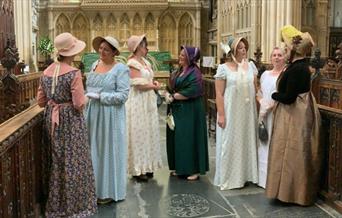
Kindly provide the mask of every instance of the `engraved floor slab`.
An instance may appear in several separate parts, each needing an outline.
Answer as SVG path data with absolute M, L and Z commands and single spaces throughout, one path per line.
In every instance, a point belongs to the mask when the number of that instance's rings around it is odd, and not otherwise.
M 220 195 L 210 183 L 206 177 L 201 177 L 200 180 L 190 182 L 184 179 L 176 177 L 169 177 L 169 171 L 165 168 L 155 173 L 154 178 L 144 183 L 139 183 L 132 179 L 129 180 L 127 197 L 124 201 L 107 205 L 99 206 L 98 214 L 92 217 L 125 217 L 129 218 L 142 217 L 146 218 L 191 217 L 235 217 L 235 212 L 227 203 L 224 197 Z
M 283 203 L 279 201 L 267 199 L 263 193 L 258 194 L 250 194 L 242 195 L 228 196 L 227 199 L 236 210 L 240 217 L 268 217 L 272 218 L 281 217 L 296 217 L 301 218 L 310 217 L 321 218 L 336 217 L 328 211 L 323 210 L 318 204 L 308 207 L 302 207 L 297 205 L 291 204 Z
M 309 207 L 303 207 L 292 205 L 283 204 L 268 200 L 264 195 L 264 190 L 256 185 L 250 184 L 244 188 L 225 191 L 221 191 L 211 184 L 215 173 L 215 141 L 212 137 L 209 141 L 210 170 L 206 176 L 201 176 L 200 180 L 191 182 L 175 177 L 170 177 L 167 165 L 166 151 L 165 122 L 166 107 L 163 104 L 160 108 L 160 124 L 162 157 L 165 167 L 155 173 L 154 178 L 146 183 L 139 183 L 132 179 L 128 179 L 126 200 L 120 202 L 99 206 L 98 212 L 93 218 L 158 218 L 181 217 L 219 218 L 224 217 L 239 217 L 243 218 L 254 217 L 297 218 L 312 217 L 319 218 L 331 217 L 342 218 L 342 215 L 332 209 L 319 200 L 316 205 Z

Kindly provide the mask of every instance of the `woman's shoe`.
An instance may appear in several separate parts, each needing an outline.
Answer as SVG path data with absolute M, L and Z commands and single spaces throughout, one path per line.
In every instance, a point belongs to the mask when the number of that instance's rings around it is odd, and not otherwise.
M 139 182 L 147 182 L 148 180 L 148 179 L 147 175 L 143 174 L 142 174 L 138 176 L 132 176 Z
M 193 174 L 195 175 L 188 176 L 187 179 L 189 181 L 194 181 L 199 179 L 199 175 L 197 174 Z
M 146 175 L 148 178 L 153 178 L 154 174 L 153 172 L 147 172 Z
M 104 199 L 97 199 L 97 204 L 102 205 L 110 203 L 114 200 L 110 198 L 106 198 Z
M 176 172 L 175 171 L 171 171 L 170 174 L 170 176 L 178 176 Z

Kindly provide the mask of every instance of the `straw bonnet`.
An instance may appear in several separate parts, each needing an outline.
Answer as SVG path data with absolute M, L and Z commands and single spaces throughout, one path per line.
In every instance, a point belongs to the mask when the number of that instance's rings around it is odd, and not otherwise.
M 285 25 L 281 30 L 281 37 L 284 42 L 290 49 L 294 49 L 295 47 L 296 53 L 297 53 L 301 55 L 307 55 L 305 54 L 311 50 L 309 49 L 315 45 L 313 40 L 310 34 L 307 32 L 304 33 L 295 28 L 294 26 L 290 25 Z M 299 42 L 295 43 L 294 41 L 296 38 L 294 37 L 298 37 Z
M 240 42 L 242 41 L 244 43 L 246 51 L 248 51 L 249 47 L 249 43 L 248 43 L 247 39 L 243 38 L 244 37 L 240 37 L 229 41 L 227 42 L 232 44 L 229 46 L 231 47 L 233 55 L 235 56 L 236 54 L 237 47 L 239 43 Z
M 92 43 L 93 47 L 97 53 L 100 46 L 100 44 L 104 41 L 105 41 L 115 48 L 118 52 L 117 56 L 118 55 L 120 54 L 119 46 L 119 42 L 114 38 L 110 36 L 103 37 L 99 36 L 95 38 L 94 38 Z
M 137 36 L 138 35 L 133 35 L 129 38 L 127 42 L 128 50 L 131 52 L 135 52 L 140 43 L 141 43 L 146 36 L 145 35 L 144 33 L 143 35 Z
M 189 65 L 195 64 L 200 58 L 200 49 L 198 47 L 194 47 L 183 45 L 182 44 L 181 49 L 183 49 L 185 54 L 187 58 L 188 64 Z
M 79 53 L 84 49 L 86 45 L 84 41 L 79 40 L 71 34 L 67 32 L 63 33 L 62 33 L 56 36 L 54 40 L 54 46 L 57 50 L 57 53 L 60 55 L 68 57 L 69 56 L 73 56 Z
M 222 49 L 224 53 L 229 54 L 227 53 L 232 52 L 232 55 L 235 56 L 236 54 L 237 45 L 238 45 L 241 40 L 245 45 L 247 51 L 248 51 L 249 45 L 248 41 L 244 38 L 243 37 L 235 38 L 232 36 L 231 36 L 227 39 L 227 43 L 222 43 L 221 41 L 221 49 Z

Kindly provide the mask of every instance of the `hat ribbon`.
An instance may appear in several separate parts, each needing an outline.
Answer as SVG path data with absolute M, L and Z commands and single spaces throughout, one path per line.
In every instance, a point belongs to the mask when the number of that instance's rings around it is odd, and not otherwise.
M 60 52 L 68 51 L 74 47 L 75 47 L 75 46 L 77 42 L 77 40 L 74 36 L 73 41 L 73 43 L 68 47 L 62 48 L 57 51 Z

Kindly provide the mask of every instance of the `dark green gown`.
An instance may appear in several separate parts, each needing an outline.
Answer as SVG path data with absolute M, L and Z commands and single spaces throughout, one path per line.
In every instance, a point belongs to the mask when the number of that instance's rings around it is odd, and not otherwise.
M 170 92 L 176 92 L 190 98 L 187 100 L 176 100 L 169 105 L 167 111 L 172 113 L 175 123 L 175 127 L 174 131 L 167 127 L 167 153 L 169 168 L 171 170 L 175 170 L 178 175 L 192 175 L 197 173 L 202 174 L 209 170 L 208 155 L 208 146 L 205 110 L 202 95 L 195 97 L 189 97 L 194 96 L 199 91 L 198 85 L 199 87 L 198 81 L 202 81 L 201 75 L 191 72 L 183 76 L 175 78 L 174 86 Z

